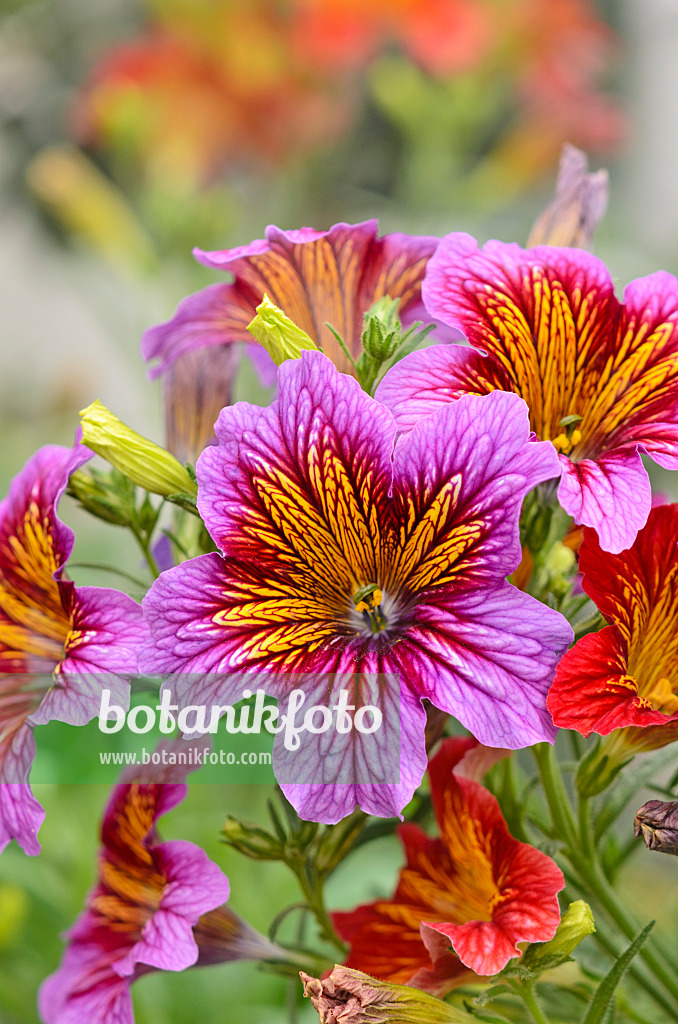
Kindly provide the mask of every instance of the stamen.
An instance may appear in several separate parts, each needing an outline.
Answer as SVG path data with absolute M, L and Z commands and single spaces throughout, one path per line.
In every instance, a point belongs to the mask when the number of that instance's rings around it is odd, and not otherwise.
M 560 420 L 559 425 L 562 429 L 560 433 L 552 440 L 553 445 L 559 453 L 568 454 L 577 446 L 582 439 L 582 432 L 577 424 L 581 421 L 582 417 L 577 414 L 573 414 L 564 417 Z
M 362 614 L 366 624 L 374 634 L 386 629 L 386 620 L 380 608 L 383 595 L 377 584 L 370 583 L 358 590 L 354 595 L 353 600 L 356 610 Z
M 646 697 L 655 710 L 658 710 L 665 714 L 672 714 L 678 711 L 678 699 L 668 678 L 662 677 L 651 692 Z

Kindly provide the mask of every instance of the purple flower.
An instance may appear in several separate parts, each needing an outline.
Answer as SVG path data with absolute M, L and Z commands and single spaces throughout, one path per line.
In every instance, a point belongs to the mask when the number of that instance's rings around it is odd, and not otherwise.
M 56 720 L 82 726 L 98 713 L 102 681 L 126 708 L 129 702 L 129 677 L 137 671 L 136 649 L 146 635 L 140 607 L 127 596 L 114 590 L 76 586 L 62 574 L 73 547 L 73 533 L 57 516 L 56 508 L 71 473 L 92 456 L 90 450 L 78 443 L 72 449 L 50 445 L 39 450 L 12 482 L 8 495 L 0 504 L 0 794 L 0 851 L 14 837 L 28 854 L 39 854 L 38 831 L 45 814 L 29 788 L 28 777 L 35 754 L 34 725 Z
M 183 300 L 172 319 L 147 331 L 142 341 L 142 354 L 147 361 L 158 360 L 152 375 L 165 374 L 180 356 L 195 349 L 253 340 L 246 328 L 253 318 L 264 293 L 316 342 L 342 371 L 351 372 L 350 362 L 325 324 L 329 322 L 339 333 L 355 361 L 360 355 L 364 315 L 380 297 L 400 298 L 400 317 L 405 326 L 426 317 L 421 301 L 421 284 L 427 260 L 435 250 L 438 238 L 393 234 L 378 238 L 375 219 L 354 225 L 338 223 L 325 232 L 306 228 L 287 232 L 269 225 L 263 238 L 230 250 L 210 252 L 194 249 L 195 258 L 210 268 L 231 272 L 233 283 L 215 284 Z M 276 374 L 271 360 L 260 346 L 249 344 L 248 350 L 265 382 L 273 384 Z
M 229 882 L 219 867 L 196 845 L 183 841 L 161 842 L 156 831 L 156 820 L 183 800 L 187 790 L 183 779 L 188 769 L 183 766 L 160 770 L 152 766 L 130 774 L 114 789 L 102 822 L 98 882 L 88 896 L 85 909 L 68 934 L 69 944 L 59 969 L 44 982 L 39 992 L 39 1011 L 44 1024 L 134 1024 L 130 984 L 153 969 L 180 971 L 194 965 L 219 963 L 237 959 L 280 959 L 285 954 L 221 904 L 229 897 Z M 180 741 L 166 746 L 173 751 L 189 747 Z
M 398 813 L 421 780 L 425 767 L 423 698 L 456 717 L 483 743 L 513 749 L 554 737 L 545 699 L 558 659 L 573 634 L 565 619 L 504 581 L 520 560 L 518 522 L 523 496 L 538 483 L 558 475 L 558 461 L 553 446 L 531 440 L 526 407 L 519 397 L 499 392 L 484 398 L 468 396 L 426 419 L 394 447 L 396 425 L 391 413 L 317 352 L 303 352 L 300 360 L 284 362 L 278 373 L 279 399 L 266 409 L 242 403 L 223 410 L 216 426 L 218 445 L 205 450 L 198 463 L 199 509 L 220 552 L 198 557 L 160 575 L 143 603 L 152 638 L 141 660 L 146 671 L 203 675 L 203 682 L 185 677 L 177 686 L 183 703 L 226 702 L 241 690 L 227 675 L 245 672 L 274 682 L 274 695 L 284 698 L 303 672 L 330 707 L 348 678 L 353 680 L 352 705 L 381 703 L 385 723 L 400 719 L 399 784 L 374 784 L 350 778 L 349 765 L 373 763 L 387 753 L 377 742 L 372 762 L 357 731 L 324 733 L 307 757 L 319 768 L 321 783 L 282 787 L 303 816 L 329 822 L 339 820 L 358 803 L 366 812 L 387 815 Z
M 558 500 L 576 522 L 595 528 L 603 550 L 617 553 L 629 547 L 648 518 L 652 490 L 640 456 L 646 453 L 663 468 L 678 469 L 678 280 L 663 271 L 632 282 L 625 290 L 623 305 L 616 299 L 610 274 L 602 262 L 582 250 L 545 246 L 527 250 L 492 240 L 481 249 L 471 236 L 456 232 L 445 237 L 429 263 L 422 292 L 428 314 L 464 331 L 473 348 L 439 345 L 408 356 L 387 373 L 376 394 L 393 411 L 400 430 L 408 430 L 422 417 L 467 394 L 488 394 L 498 389 L 519 394 L 529 405 L 531 427 L 540 439 L 552 441 L 560 456 Z

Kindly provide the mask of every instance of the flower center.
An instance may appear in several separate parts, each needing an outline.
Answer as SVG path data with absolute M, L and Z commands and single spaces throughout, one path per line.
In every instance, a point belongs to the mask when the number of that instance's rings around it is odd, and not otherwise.
M 369 583 L 358 590 L 353 597 L 353 602 L 357 612 L 361 613 L 363 620 L 371 633 L 376 634 L 386 629 L 387 623 L 386 618 L 380 606 L 383 598 L 382 592 L 376 583 Z
M 582 417 L 577 414 L 572 414 L 562 418 L 559 423 L 561 431 L 557 436 L 552 439 L 552 443 L 559 453 L 567 455 L 579 444 L 582 439 L 582 432 L 579 427 Z
M 662 677 L 657 683 L 651 692 L 645 696 L 655 710 L 658 710 L 668 715 L 672 714 L 678 711 L 678 698 L 673 691 L 673 688 L 668 678 Z

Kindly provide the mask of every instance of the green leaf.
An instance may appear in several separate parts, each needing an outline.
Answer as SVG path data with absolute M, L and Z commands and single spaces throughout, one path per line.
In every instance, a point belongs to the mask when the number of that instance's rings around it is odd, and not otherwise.
M 632 961 L 644 944 L 656 922 L 651 921 L 638 935 L 631 944 L 618 958 L 599 986 L 590 1004 L 582 1024 L 604 1024 L 608 1019 L 615 990 Z

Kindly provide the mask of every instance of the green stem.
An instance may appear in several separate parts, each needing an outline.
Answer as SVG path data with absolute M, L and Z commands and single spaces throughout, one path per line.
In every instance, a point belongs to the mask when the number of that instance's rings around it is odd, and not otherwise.
M 515 992 L 522 1000 L 529 1011 L 536 1024 L 549 1024 L 548 1020 L 544 1014 L 537 1000 L 534 992 L 530 984 L 522 984 L 518 982 L 514 982 L 511 986 Z
M 146 562 L 154 579 L 159 578 L 160 571 L 150 549 L 150 542 L 148 536 L 144 536 L 140 530 L 132 525 L 132 531 L 143 554 Z
M 595 897 L 611 919 L 628 939 L 632 940 L 639 931 L 639 926 L 628 915 L 618 901 L 615 893 L 602 873 L 592 845 L 589 856 L 582 847 L 582 838 L 575 824 L 570 803 L 552 747 L 547 744 L 538 744 L 532 748 L 538 766 L 552 821 L 558 836 L 564 843 L 564 854 L 572 865 L 584 890 Z M 678 1002 L 678 981 L 670 964 L 655 952 L 657 946 L 648 944 L 640 951 L 639 955 L 672 999 Z M 583 800 L 584 810 L 580 803 L 580 826 L 584 824 L 586 834 L 591 835 L 586 804 Z
M 639 930 L 639 926 L 620 904 L 616 894 L 603 875 L 597 862 L 591 862 L 584 859 L 577 851 L 569 850 L 567 855 L 585 887 L 593 894 L 609 916 L 628 939 L 634 939 Z M 646 945 L 639 953 L 640 958 L 644 961 L 674 1000 L 678 1003 L 678 979 L 672 967 L 655 948 Z
M 653 999 L 660 1006 L 667 1012 L 671 1020 L 676 1019 L 676 1007 L 657 987 L 652 975 L 645 964 L 634 961 L 629 968 L 629 974 Z M 621 951 L 608 936 L 603 929 L 597 928 L 591 937 L 613 960 L 617 959 Z M 570 870 L 566 865 L 564 872 L 565 878 L 569 888 L 573 889 L 577 898 L 589 898 L 590 894 L 578 876 L 573 876 Z
M 654 980 L 646 965 L 634 961 L 629 968 L 629 974 L 668 1014 L 672 1021 L 676 1017 L 676 1006 L 662 992 L 658 990 Z M 591 937 L 613 960 L 617 959 L 621 951 L 611 940 L 603 929 L 597 928 Z M 573 888 L 578 898 L 589 897 L 589 892 L 577 875 L 573 876 L 566 866 L 564 873 L 568 887 Z
M 71 561 L 69 564 L 69 569 L 74 569 L 78 568 L 109 572 L 127 580 L 145 591 L 147 587 L 147 582 L 138 578 L 127 572 L 113 566 L 109 566 L 103 563 L 89 562 L 75 562 Z
M 596 856 L 591 823 L 589 814 L 590 802 L 586 796 L 579 795 L 578 804 L 579 832 L 580 845 L 584 858 L 589 862 L 593 862 Z
M 577 831 L 568 796 L 563 782 L 558 763 L 554 755 L 553 747 L 547 743 L 540 743 L 531 748 L 537 764 L 552 820 L 559 837 L 570 849 L 577 844 Z
M 313 881 L 308 877 L 305 864 L 297 862 L 289 864 L 296 876 L 309 908 L 314 915 L 319 926 L 321 937 L 338 949 L 343 957 L 346 953 L 347 947 L 338 936 L 325 906 L 322 880 L 316 877 Z

